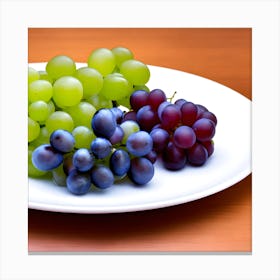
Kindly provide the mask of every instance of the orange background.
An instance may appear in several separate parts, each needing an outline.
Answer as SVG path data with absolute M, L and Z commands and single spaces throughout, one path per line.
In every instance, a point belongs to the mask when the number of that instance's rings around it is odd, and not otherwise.
M 202 252 L 247 252 L 251 251 L 252 240 L 251 236 L 252 228 L 252 179 L 251 175 L 228 189 L 214 195 L 192 202 L 162 209 L 131 213 L 95 215 L 68 214 L 29 210 L 28 225 L 29 252 L 46 251 L 75 251 L 132 252 L 149 251 L 160 252 Z M 112 48 L 118 46 L 124 46 L 132 50 L 136 59 L 141 60 L 147 64 L 162 66 L 177 69 L 205 77 L 216 81 L 237 91 L 250 99 L 252 95 L 252 45 L 252 31 L 248 28 L 125 28 L 101 28 L 69 29 L 30 28 L 28 32 L 28 59 L 29 63 L 46 61 L 55 55 L 62 54 L 68 55 L 78 62 L 86 62 L 88 56 L 93 49 L 100 47 Z

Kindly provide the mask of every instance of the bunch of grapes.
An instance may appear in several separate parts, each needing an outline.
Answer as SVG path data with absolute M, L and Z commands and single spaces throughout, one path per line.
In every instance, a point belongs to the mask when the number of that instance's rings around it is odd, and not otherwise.
M 182 99 L 177 100 L 174 104 L 168 99 L 163 91 L 159 89 L 154 89 L 149 93 L 143 90 L 137 90 L 131 95 L 130 99 L 132 111 L 129 112 L 127 118 L 134 119 L 139 125 L 142 130 L 149 132 L 153 140 L 153 150 L 159 155 L 161 155 L 164 166 L 168 169 L 173 170 L 177 170 L 182 169 L 188 163 L 195 166 L 200 166 L 204 164 L 209 157 L 213 154 L 214 148 L 214 144 L 213 139 L 217 123 L 217 117 L 205 107 L 199 104 L 195 104 L 189 101 Z
M 51 171 L 55 182 L 59 185 L 65 185 L 70 192 L 78 195 L 87 193 L 92 185 L 101 189 L 105 189 L 113 185 L 116 180 L 122 179 L 127 176 L 134 183 L 138 185 L 143 185 L 149 182 L 153 178 L 154 172 L 153 161 L 150 160 L 148 155 L 152 152 L 153 142 L 151 136 L 146 131 L 141 131 L 137 123 L 133 121 L 123 121 L 121 117 L 123 113 L 120 109 L 115 107 L 111 109 L 104 108 L 97 111 L 93 117 L 91 123 L 92 129 L 96 138 L 90 143 L 90 149 L 84 148 L 75 149 L 75 139 L 73 135 L 66 130 L 60 129 L 54 131 L 50 137 L 49 144 L 45 144 L 41 145 L 34 150 L 32 154 L 32 162 L 35 168 L 41 171 Z

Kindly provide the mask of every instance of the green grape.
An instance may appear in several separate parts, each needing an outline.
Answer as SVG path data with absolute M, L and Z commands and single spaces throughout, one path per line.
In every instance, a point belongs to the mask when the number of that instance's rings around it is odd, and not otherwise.
M 51 83 L 45 80 L 38 80 L 31 82 L 28 87 L 28 101 L 31 103 L 41 100 L 42 101 L 49 102 L 53 95 L 53 88 Z
M 95 94 L 99 93 L 102 88 L 103 84 L 103 76 L 95 69 L 87 67 L 83 67 L 81 68 L 80 68 L 76 71 L 75 76 L 82 84 L 83 88 L 83 99 L 86 99 Z
M 60 165 L 56 168 L 51 171 L 53 180 L 56 185 L 62 186 L 66 186 L 66 179 L 67 177 L 63 169 L 63 164 Z
M 85 148 L 90 149 L 91 143 L 96 137 L 93 132 L 92 129 L 87 128 L 89 127 L 82 126 L 77 126 L 72 132 L 73 137 L 74 135 L 75 141 L 75 148 L 79 149 L 81 148 Z
M 137 85 L 133 87 L 134 91 L 139 90 L 143 90 L 147 92 L 150 92 L 150 89 L 145 85 L 138 85 L 137 87 Z
M 74 122 L 72 118 L 68 113 L 61 111 L 54 111 L 56 112 L 52 113 L 46 121 L 46 127 L 49 134 L 50 135 L 54 130 L 61 129 L 68 130 L 66 131 L 72 132 L 72 131 L 74 127 Z
M 53 86 L 53 99 L 55 103 L 58 107 L 63 108 L 77 105 L 81 100 L 83 96 L 83 88 L 81 82 L 77 79 L 73 77 L 69 76 L 65 76 L 60 78 L 56 80 Z
M 48 118 L 49 114 L 49 108 L 47 103 L 43 101 L 36 101 L 32 103 L 31 103 L 28 108 L 28 112 L 30 117 L 34 120 L 39 122 L 43 122 Z
M 127 81 L 122 75 L 118 73 L 113 73 L 115 74 L 110 74 L 108 75 L 104 78 L 103 87 L 100 93 L 100 95 L 104 95 L 106 99 L 113 100 L 118 100 L 130 95 L 132 93 L 133 89 L 133 88 L 132 84 Z
M 113 72 L 114 69 L 116 65 L 115 57 L 111 50 L 104 48 L 100 48 L 95 50 L 89 55 L 88 60 L 88 67 L 93 68 L 100 72 L 103 76 L 105 76 Z
M 127 108 L 128 109 L 132 108 L 131 107 L 130 102 L 130 95 L 117 101 L 118 104 Z
M 33 165 L 32 160 L 32 155 L 33 151 L 35 148 L 36 147 L 29 146 L 28 149 L 28 176 L 33 177 L 40 177 L 46 174 L 47 173 L 46 171 L 42 171 L 38 169 Z
M 31 67 L 28 67 L 28 84 L 29 84 L 34 81 L 38 80 L 40 77 L 39 73 L 38 72 L 38 71 Z
M 49 60 L 49 61 L 46 66 L 46 71 L 50 77 L 54 80 L 56 80 L 64 76 L 69 76 L 74 75 L 74 74 L 76 70 L 76 65 L 73 59 L 67 56 L 63 55 L 58 55 Z
M 40 131 L 39 135 L 35 140 L 30 143 L 32 146 L 37 147 L 44 144 L 49 144 L 49 134 L 47 128 L 44 126 L 43 125 L 40 129 Z
M 29 117 L 28 118 L 28 142 L 32 142 L 33 141 L 39 136 L 40 132 L 40 127 L 39 123 L 35 121 Z
M 150 76 L 150 72 L 149 69 L 146 64 L 143 63 L 137 60 L 132 59 L 126 61 L 121 64 L 120 69 L 120 73 L 124 75 L 124 77 L 134 85 L 142 85 L 146 84 L 149 80 Z
M 48 105 L 49 115 L 53 113 L 54 111 L 55 113 L 55 106 L 53 102 L 51 101 L 50 101 L 46 104 Z
M 137 132 L 141 129 L 140 128 L 138 124 L 134 121 L 133 121 L 128 120 L 120 124 L 120 126 L 123 130 L 124 132 L 124 136 L 122 140 L 122 144 L 126 144 L 127 139 L 132 133 Z
M 99 94 L 93 96 L 88 99 L 87 98 L 87 103 L 88 102 L 93 105 L 96 109 L 97 110 L 101 109 L 102 108 L 112 108 L 113 106 L 112 101 L 107 99 L 103 96 Z
M 39 71 L 38 72 L 40 76 L 40 79 L 43 80 L 50 81 L 48 82 L 53 83 L 53 80 L 46 71 L 41 71 L 43 70 Z
M 111 50 L 115 57 L 117 66 L 120 67 L 120 66 L 124 61 L 129 60 L 134 58 L 133 54 L 129 49 L 122 47 L 116 47 Z
M 87 102 L 81 102 L 77 105 L 72 107 L 67 107 L 69 108 L 65 109 L 71 116 L 74 122 L 74 126 L 87 126 L 87 127 L 91 128 L 91 121 L 93 116 L 96 111 L 95 107 L 91 104 Z

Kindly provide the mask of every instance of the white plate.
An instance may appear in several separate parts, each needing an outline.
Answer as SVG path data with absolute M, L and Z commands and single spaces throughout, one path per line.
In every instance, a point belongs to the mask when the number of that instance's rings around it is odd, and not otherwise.
M 183 98 L 197 104 L 201 104 L 205 106 L 217 116 L 218 120 L 215 138 L 215 152 L 202 167 L 195 167 L 187 166 L 181 171 L 169 171 L 163 168 L 160 162 L 155 163 L 155 177 L 146 185 L 139 188 L 128 181 L 117 184 L 104 191 L 92 191 L 82 196 L 76 196 L 69 193 L 65 187 L 56 186 L 52 181 L 46 180 L 29 178 L 29 208 L 50 211 L 80 213 L 106 213 L 139 211 L 176 205 L 199 199 L 221 191 L 240 181 L 251 173 L 251 101 L 235 91 L 213 81 L 191 74 L 171 69 L 154 66 L 150 66 L 151 78 L 148 84 L 150 89 L 159 88 L 165 91 L 169 97 L 176 91 L 176 99 Z M 34 63 L 29 65 L 38 70 L 44 70 L 45 64 L 41 63 Z M 77 64 L 78 68 L 84 64 Z

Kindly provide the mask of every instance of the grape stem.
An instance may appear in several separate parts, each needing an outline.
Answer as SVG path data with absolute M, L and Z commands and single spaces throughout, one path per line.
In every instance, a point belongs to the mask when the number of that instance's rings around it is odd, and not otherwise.
M 175 91 L 172 96 L 167 98 L 167 100 L 171 102 L 171 104 L 173 100 L 177 93 L 177 91 Z

